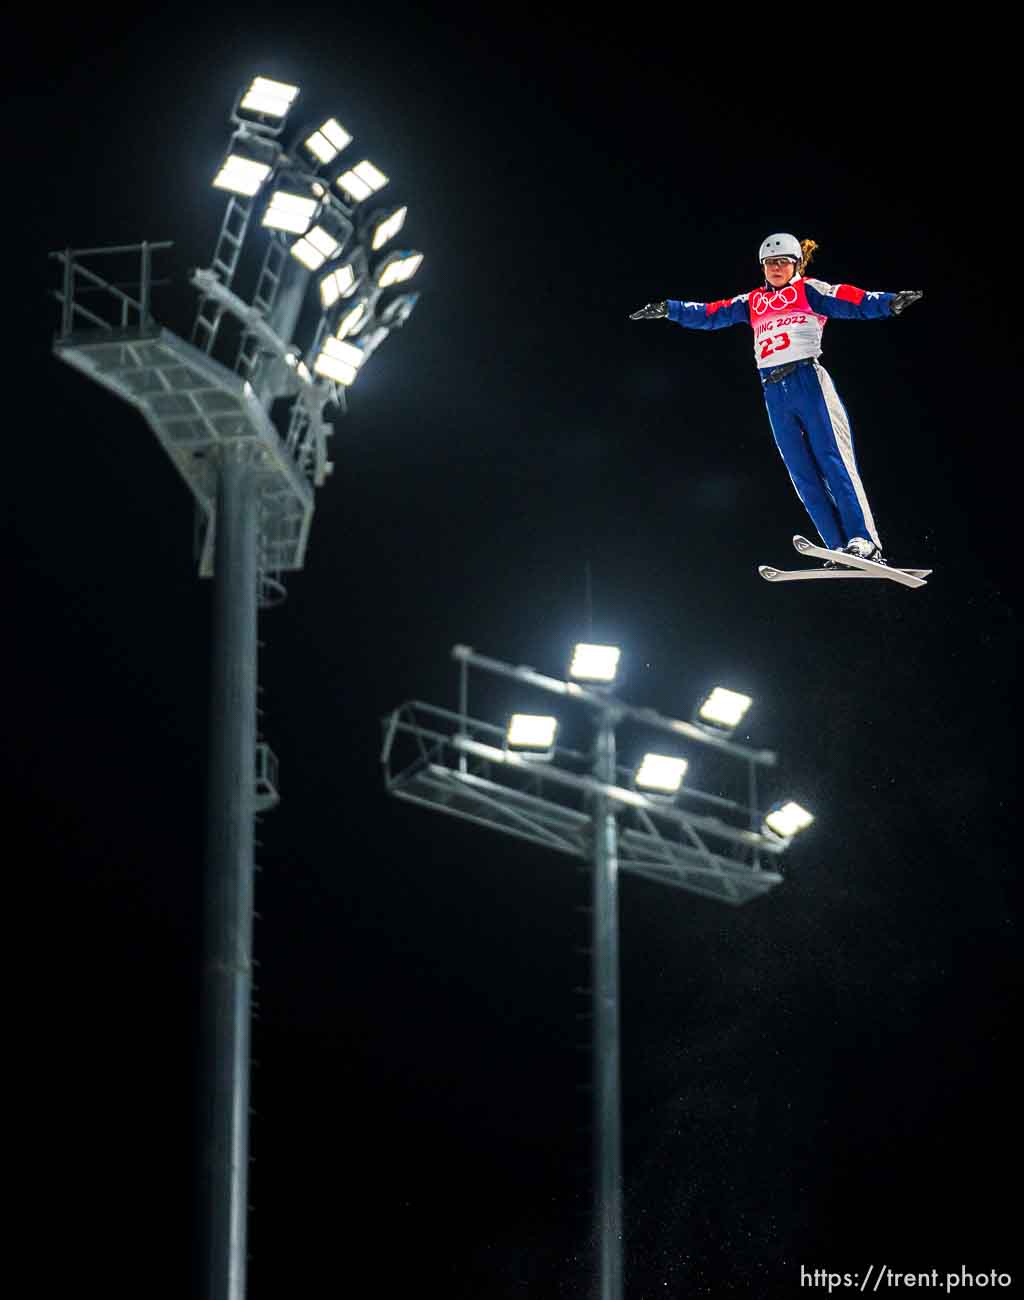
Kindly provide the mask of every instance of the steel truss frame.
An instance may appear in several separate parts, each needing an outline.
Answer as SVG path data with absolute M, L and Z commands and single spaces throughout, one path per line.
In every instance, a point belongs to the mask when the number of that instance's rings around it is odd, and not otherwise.
M 589 858 L 593 841 L 592 807 L 595 795 L 604 795 L 617 809 L 619 825 L 618 858 L 622 870 L 736 906 L 766 893 L 783 879 L 779 872 L 761 866 L 760 853 L 781 854 L 787 842 L 747 827 L 761 815 L 745 805 L 693 790 L 686 792 L 691 801 L 712 803 L 730 817 L 696 812 L 679 804 L 663 802 L 623 785 L 609 785 L 574 770 L 586 756 L 556 747 L 550 762 L 539 762 L 504 749 L 501 727 L 419 701 L 408 701 L 382 720 L 384 735 L 381 758 L 388 792 L 401 800 L 435 809 L 576 858 Z

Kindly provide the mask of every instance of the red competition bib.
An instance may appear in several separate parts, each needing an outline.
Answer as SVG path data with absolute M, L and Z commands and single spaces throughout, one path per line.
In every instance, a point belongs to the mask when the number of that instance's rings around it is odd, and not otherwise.
M 820 355 L 822 332 L 827 318 L 814 312 L 809 306 L 803 277 L 778 289 L 757 289 L 750 294 L 748 302 L 750 324 L 753 330 L 755 357 L 758 368 L 765 368 Z

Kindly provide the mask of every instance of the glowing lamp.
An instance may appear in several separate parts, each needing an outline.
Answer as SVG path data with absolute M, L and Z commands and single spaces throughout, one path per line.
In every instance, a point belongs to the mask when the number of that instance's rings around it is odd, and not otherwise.
M 270 165 L 235 154 L 230 154 L 212 182 L 214 187 L 251 198 L 256 194 L 271 171 Z
M 321 226 L 315 225 L 297 240 L 290 250 L 293 256 L 312 271 L 319 270 L 324 263 L 337 255 L 341 250 L 341 244 Z
M 388 177 L 367 160 L 363 160 L 354 167 L 338 176 L 335 183 L 353 202 L 360 202 L 379 190 L 388 182 Z
M 304 142 L 305 148 L 324 164 L 331 163 L 351 141 L 353 137 L 332 117 L 326 121 L 309 137 Z
M 720 687 L 715 687 L 707 698 L 701 705 L 698 711 L 698 718 L 720 728 L 732 730 L 739 724 L 752 702 L 751 697 Z
M 377 269 L 376 274 L 376 282 L 379 288 L 384 288 L 406 281 L 416 272 L 423 260 L 423 254 L 411 251 L 391 253 Z
M 380 218 L 374 225 L 371 245 L 372 251 L 377 251 L 381 248 L 400 231 L 404 224 L 408 208 L 403 206 Z
M 574 679 L 600 683 L 610 683 L 615 679 L 621 651 L 618 647 L 579 643 L 575 647 L 568 674 Z
M 539 755 L 549 754 L 553 748 L 555 735 L 557 728 L 557 721 L 554 717 L 531 715 L 516 713 L 511 716 L 506 735 L 506 742 L 509 750 L 524 751 Z
M 774 808 L 765 816 L 764 825 L 778 836 L 788 839 L 800 831 L 807 828 L 814 820 L 813 815 L 796 803 L 789 801 Z
M 353 382 L 365 358 L 364 353 L 356 346 L 328 335 L 314 365 L 314 372 L 347 386 Z
M 309 227 L 317 207 L 317 199 L 277 189 L 273 194 L 261 223 L 266 227 L 303 235 Z
M 320 282 L 320 292 L 322 304 L 325 309 L 329 309 L 341 298 L 347 297 L 356 289 L 357 277 L 352 265 L 346 264 L 331 271 Z
M 687 760 L 680 758 L 648 753 L 644 757 L 634 779 L 637 789 L 663 794 L 675 794 L 682 784 L 688 765 Z
M 299 92 L 298 87 L 263 77 L 255 77 L 249 87 L 240 103 L 239 107 L 248 111 L 271 117 L 282 118 L 286 115 Z

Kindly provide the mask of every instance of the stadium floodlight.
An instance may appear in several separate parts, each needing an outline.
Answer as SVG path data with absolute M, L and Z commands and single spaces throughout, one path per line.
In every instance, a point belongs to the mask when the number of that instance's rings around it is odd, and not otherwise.
M 247 197 L 254 197 L 272 170 L 270 165 L 232 153 L 225 160 L 212 183 L 214 187 L 226 190 Z
M 698 718 L 719 728 L 732 730 L 739 724 L 752 702 L 751 697 L 722 687 L 715 687 L 698 709 Z
M 204 1095 L 211 1098 L 201 1124 L 205 1160 L 200 1184 L 204 1294 L 215 1300 L 246 1294 L 252 984 L 248 945 L 252 927 L 254 822 L 278 801 L 277 759 L 258 733 L 258 613 L 284 599 L 283 575 L 304 568 L 316 496 L 333 468 L 326 452 L 332 428 L 345 411 L 345 390 L 417 296 L 376 287 L 370 269 L 391 247 L 405 215 L 387 194 L 361 202 L 388 184 L 388 177 L 365 158 L 335 186 L 336 177 L 358 159 L 349 133 L 328 107 L 297 115 L 298 86 L 250 74 L 230 91 L 226 137 L 200 160 L 196 184 L 216 188 L 222 218 L 211 261 L 187 276 L 199 296 L 188 340 L 162 325 L 153 311 L 154 255 L 172 246 L 165 240 L 51 253 L 62 265 L 60 330 L 52 342 L 55 356 L 95 379 L 142 414 L 188 485 L 197 505 L 196 558 L 199 576 L 213 581 L 207 855 L 204 900 L 213 923 L 204 934 L 201 1049 Z M 119 262 L 116 281 L 96 273 L 93 257 L 135 254 L 137 274 Z M 491 747 L 523 780 L 523 760 L 500 749 L 504 727 L 488 731 Z M 180 207 L 188 176 L 171 177 L 167 192 Z M 527 770 L 527 785 L 543 772 Z M 110 330 L 118 343 L 111 361 Z
M 347 262 L 341 266 L 334 269 L 320 280 L 320 289 L 321 301 L 325 310 L 330 308 L 342 298 L 350 296 L 356 289 L 358 282 L 358 277 L 351 263 Z
M 314 372 L 347 386 L 353 382 L 365 358 L 363 351 L 354 344 L 348 343 L 333 336 L 327 336 L 314 365 Z
M 368 314 L 368 307 L 366 299 L 361 299 L 350 308 L 341 318 L 335 331 L 335 337 L 343 339 L 356 332 L 365 321 Z
M 305 148 L 323 164 L 330 164 L 338 155 L 352 141 L 352 136 L 333 117 L 325 122 L 304 141 Z
M 506 733 L 506 744 L 509 750 L 521 752 L 526 756 L 538 758 L 551 757 L 558 721 L 553 717 L 516 713 L 511 716 Z
M 677 793 L 683 781 L 689 762 L 685 759 L 651 753 L 647 753 L 644 758 L 634 778 L 634 783 L 637 789 L 663 794 L 672 795 Z
M 814 820 L 813 815 L 792 800 L 771 809 L 764 819 L 764 826 L 782 838 L 788 839 L 800 831 L 807 828 Z
M 383 310 L 378 303 L 377 315 L 382 324 L 389 328 L 398 328 L 402 327 L 414 308 L 419 296 L 417 292 L 396 295 Z
M 311 223 L 318 204 L 317 199 L 283 190 L 275 190 L 262 220 L 262 224 L 266 227 L 300 235 L 305 234 Z
M 423 260 L 423 254 L 410 250 L 392 252 L 376 268 L 375 276 L 378 287 L 383 288 L 406 281 L 416 272 Z
M 242 109 L 270 117 L 282 118 L 286 115 L 299 92 L 299 87 L 258 76 L 253 80 L 238 107 Z
M 372 230 L 371 247 L 372 251 L 378 251 L 392 238 L 400 231 L 404 224 L 408 210 L 407 206 L 403 206 L 378 216 L 372 224 Z
M 319 270 L 324 263 L 338 255 L 343 245 L 320 225 L 314 225 L 299 239 L 294 243 L 290 251 L 302 264 L 312 271 Z
M 575 646 L 572 660 L 569 669 L 569 675 L 574 679 L 598 683 L 611 683 L 616 676 L 621 650 L 615 646 L 579 643 Z
M 621 1122 L 619 976 L 619 879 L 627 872 L 733 906 L 762 896 L 784 879 L 771 861 L 789 849 L 789 839 L 759 828 L 767 805 L 759 800 L 757 769 L 777 763 L 773 751 L 750 749 L 691 721 L 662 716 L 650 707 L 634 707 L 609 691 L 575 685 L 561 677 L 548 677 L 525 665 L 504 663 L 457 644 L 451 654 L 459 665 L 458 713 L 412 699 L 383 718 L 385 738 L 383 760 L 389 794 L 587 863 L 591 874 L 590 990 L 592 1019 L 593 1191 L 593 1295 L 605 1300 L 622 1300 L 624 1231 Z M 516 715 L 500 749 L 483 739 L 504 732 L 508 713 L 492 722 L 470 716 L 469 668 L 476 668 L 560 699 L 559 713 L 576 704 L 587 716 L 592 741 L 584 753 L 568 748 L 569 738 L 555 750 L 555 719 Z M 619 724 L 662 734 L 663 753 L 650 753 L 626 775 L 617 760 Z M 712 788 L 702 790 L 697 752 L 711 755 Z M 511 752 L 518 746 L 552 749 L 547 764 Z M 728 776 L 727 760 L 735 760 L 740 770 Z
M 353 168 L 346 171 L 337 177 L 335 182 L 353 202 L 361 202 L 381 189 L 390 179 L 370 162 L 364 159 Z

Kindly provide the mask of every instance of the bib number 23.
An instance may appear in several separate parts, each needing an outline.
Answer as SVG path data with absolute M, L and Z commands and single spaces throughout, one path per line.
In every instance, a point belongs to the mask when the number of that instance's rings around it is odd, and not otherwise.
M 761 346 L 760 357 L 763 359 L 774 353 L 787 349 L 790 345 L 791 341 L 788 333 L 783 332 L 767 337 L 761 341 Z

